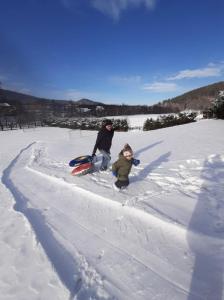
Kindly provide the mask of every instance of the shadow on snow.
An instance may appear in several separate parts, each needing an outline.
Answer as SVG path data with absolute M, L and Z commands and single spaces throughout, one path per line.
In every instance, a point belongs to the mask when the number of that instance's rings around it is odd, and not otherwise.
M 158 168 L 162 163 L 167 162 L 168 162 L 169 158 L 171 154 L 170 150 L 169 152 L 166 153 L 162 155 L 158 158 L 152 162 L 144 168 L 138 173 L 138 175 L 132 177 L 131 181 L 132 183 L 134 182 L 141 181 L 147 177 L 153 170 Z
M 223 199 L 224 189 L 224 163 L 219 154 L 205 160 L 201 176 L 203 181 L 196 205 L 189 224 L 188 241 L 195 258 L 188 300 L 194 300 L 198 299 L 209 300 L 223 300 L 223 282 L 224 260 L 224 245 L 223 241 L 224 235 L 224 203 Z M 192 233 L 192 231 L 197 233 L 202 236 L 202 241 L 198 237 L 196 238 Z
M 148 145 L 145 147 L 136 151 L 135 152 L 135 156 L 136 158 L 139 157 L 139 156 L 141 153 L 146 151 L 162 143 L 164 141 L 158 141 L 160 142 L 156 142 L 150 145 Z

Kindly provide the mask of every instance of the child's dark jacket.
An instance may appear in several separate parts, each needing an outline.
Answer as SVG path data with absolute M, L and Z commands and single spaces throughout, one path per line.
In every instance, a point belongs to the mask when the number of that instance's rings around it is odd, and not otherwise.
M 112 171 L 117 173 L 117 179 L 121 181 L 126 181 L 128 180 L 128 176 L 130 172 L 132 165 L 132 160 L 128 160 L 124 157 L 122 153 L 119 154 L 119 159 L 114 163 L 113 163 L 112 167 Z

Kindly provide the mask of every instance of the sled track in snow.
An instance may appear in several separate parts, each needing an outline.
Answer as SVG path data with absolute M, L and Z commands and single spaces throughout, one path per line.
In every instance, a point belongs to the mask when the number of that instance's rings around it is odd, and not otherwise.
M 31 225 L 35 233 L 37 240 L 42 246 L 48 258 L 51 263 L 53 268 L 58 275 L 61 281 L 67 288 L 70 292 L 70 300 L 72 300 L 75 296 L 79 299 L 78 293 L 82 286 L 82 282 L 80 270 L 80 265 L 67 249 L 55 238 L 51 228 L 46 222 L 45 218 L 40 210 L 33 208 L 28 207 L 29 199 L 24 196 L 14 184 L 10 177 L 10 175 L 16 167 L 16 165 L 22 155 L 29 150 L 36 143 L 31 143 L 25 148 L 20 151 L 20 152 L 5 170 L 3 171 L 2 182 L 11 193 L 15 200 L 14 209 L 24 215 Z M 85 261 L 84 256 L 81 260 Z M 92 293 L 93 298 L 95 293 Z
M 10 176 L 12 173 L 16 173 L 17 168 L 17 164 L 24 155 L 27 156 L 34 144 L 30 144 L 19 153 L 18 155 L 4 171 L 2 181 L 5 185 L 12 193 L 16 202 L 15 209 L 23 214 L 28 220 L 33 228 L 38 240 L 39 240 L 54 268 L 58 274 L 61 280 L 71 293 L 71 297 L 78 293 L 81 286 L 79 279 L 75 284 L 74 279 L 74 274 L 77 274 L 78 264 L 67 250 L 55 238 L 51 228 L 46 222 L 45 218 L 40 210 L 28 207 L 29 199 L 25 195 L 20 192 L 18 187 L 14 183 Z M 31 161 L 26 159 L 19 168 L 23 168 L 23 172 L 30 172 L 45 179 L 52 181 L 66 188 L 69 188 L 89 198 L 93 201 L 110 207 L 110 209 L 123 209 L 122 214 L 131 215 L 147 222 L 149 215 L 146 213 L 132 207 L 126 207 L 122 208 L 120 203 L 99 195 L 96 195 L 77 186 L 64 181 L 59 178 L 52 177 L 52 176 L 33 169 L 29 165 Z M 82 224 L 75 222 L 78 226 L 92 235 L 93 234 L 101 239 L 117 252 L 129 257 L 149 270 L 164 281 L 170 284 L 168 285 L 174 286 L 182 293 L 186 293 L 184 287 L 169 279 L 169 274 L 165 275 L 166 271 L 170 268 L 167 265 L 164 269 L 164 273 L 157 271 L 156 264 L 153 268 L 150 264 L 146 264 L 145 261 L 122 248 L 112 243 L 108 240 L 104 239 L 92 230 L 85 228 Z M 148 262 L 158 260 L 155 256 L 152 255 Z M 147 252 L 146 256 L 150 256 L 150 252 Z M 162 222 L 161 220 L 157 220 L 158 223 Z
M 152 215 L 138 208 L 131 206 L 122 207 L 119 202 L 107 197 L 102 196 L 68 181 L 64 178 L 56 177 L 54 175 L 43 172 L 40 165 L 40 169 L 35 169 L 35 159 L 38 167 L 38 159 L 41 159 L 41 149 L 36 149 L 39 156 L 37 158 L 34 154 L 33 149 L 34 144 L 31 144 L 24 148 L 4 172 L 2 181 L 12 193 L 16 201 L 15 209 L 23 213 L 27 218 L 31 224 L 48 257 L 62 281 L 70 291 L 72 296 L 78 294 L 82 284 L 79 278 L 75 283 L 73 278 L 74 274 L 78 274 L 77 270 L 79 265 L 72 255 L 63 246 L 54 236 L 52 229 L 58 231 L 51 223 L 47 224 L 45 218 L 42 214 L 42 211 L 35 208 L 28 208 L 27 205 L 30 201 L 18 188 L 10 177 L 11 173 L 16 173 L 17 169 L 17 163 L 20 163 L 19 168 L 28 174 L 39 177 L 65 189 L 69 189 L 85 198 L 94 205 L 108 208 L 112 211 L 121 211 L 122 218 L 139 220 L 135 222 L 143 222 L 146 227 L 153 226 L 161 231 L 161 240 L 167 232 L 173 239 L 174 244 L 177 238 L 181 245 L 182 240 L 185 242 L 187 231 L 185 227 L 181 226 L 165 215 L 160 214 L 160 217 Z M 172 272 L 175 272 L 175 267 L 170 274 L 169 267 L 170 267 L 168 262 L 163 261 L 161 266 L 160 258 L 152 253 L 142 251 L 141 255 L 136 256 L 125 248 L 115 244 L 115 240 L 111 241 L 102 236 L 96 231 L 85 226 L 76 220 L 72 219 L 61 210 L 55 207 L 53 208 L 59 214 L 64 215 L 66 221 L 72 226 L 74 224 L 80 228 L 81 232 L 86 232 L 87 235 L 95 236 L 97 239 L 102 240 L 103 244 L 107 244 L 107 247 L 118 253 L 122 256 L 126 256 L 136 263 L 141 265 L 163 281 L 167 282 L 169 286 L 175 287 L 180 293 L 187 294 L 188 290 L 180 283 L 186 279 L 181 278 L 180 282 L 176 282 L 172 281 Z M 63 260 L 63 256 L 66 257 L 64 266 L 56 263 Z M 66 240 L 67 236 L 61 231 L 59 234 Z M 198 235 L 200 239 L 209 238 Z M 121 193 L 120 199 L 124 198 Z M 45 172 L 48 169 L 43 168 Z
M 93 201 L 107 206 L 111 208 L 119 209 L 123 206 L 122 211 L 123 209 L 122 215 L 128 215 L 132 217 L 136 217 L 147 222 L 151 219 L 156 223 L 159 225 L 160 221 L 162 226 L 169 226 L 170 224 L 174 230 L 179 229 L 179 232 L 182 232 L 183 235 L 185 235 L 186 231 L 184 227 L 181 228 L 178 226 L 182 224 L 173 223 L 173 219 L 165 220 L 156 216 L 151 215 L 148 213 L 132 206 L 124 206 L 119 202 L 104 196 L 98 195 L 90 191 L 83 188 L 78 187 L 76 184 L 71 184 L 67 182 L 55 177 L 31 168 L 27 166 L 27 170 L 28 170 L 39 176 L 43 177 L 48 180 L 55 182 L 57 184 L 63 185 L 65 187 L 84 195 Z
M 2 181 L 4 185 L 8 188 L 14 197 L 15 201 L 14 209 L 19 212 L 23 214 L 27 219 L 31 225 L 35 233 L 38 240 L 41 244 L 54 268 L 58 274 L 61 280 L 71 293 L 71 297 L 73 297 L 77 291 L 73 280 L 71 280 L 74 273 L 74 265 L 73 258 L 54 238 L 51 229 L 47 226 L 43 216 L 40 211 L 31 208 L 27 208 L 27 204 L 29 200 L 24 197 L 14 185 L 12 180 L 10 178 L 10 174 L 13 170 L 17 162 L 22 154 L 36 143 L 31 143 L 26 148 L 22 149 L 15 159 L 11 163 L 3 172 Z M 64 262 L 68 262 L 64 267 L 57 262 L 63 261 L 59 257 L 63 257 Z

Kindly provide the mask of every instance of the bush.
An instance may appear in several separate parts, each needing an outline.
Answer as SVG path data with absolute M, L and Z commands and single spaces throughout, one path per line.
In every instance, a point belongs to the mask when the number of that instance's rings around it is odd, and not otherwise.
M 196 114 L 197 113 L 192 113 L 188 114 L 184 113 L 179 113 L 181 114 L 175 115 L 162 116 L 159 118 L 156 119 L 158 120 L 154 120 L 151 118 L 146 120 L 143 126 L 143 130 L 145 131 L 168 127 L 185 124 L 193 122 L 195 122 Z
M 55 127 L 66 128 L 74 129 L 89 130 L 98 130 L 101 128 L 103 120 L 101 119 L 100 119 L 99 119 L 79 118 L 81 119 L 76 119 L 72 120 L 68 119 L 58 119 L 56 120 L 54 119 L 46 121 L 46 125 Z M 112 120 L 114 129 L 120 131 L 127 131 L 129 127 L 128 128 L 128 123 L 126 119 L 114 119 L 116 120 Z

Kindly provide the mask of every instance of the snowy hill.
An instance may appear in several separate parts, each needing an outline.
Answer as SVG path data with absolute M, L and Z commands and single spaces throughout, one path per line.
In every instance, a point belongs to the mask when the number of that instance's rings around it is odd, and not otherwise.
M 137 131 L 125 132 L 115 132 L 112 148 L 112 162 L 116 160 L 120 150 L 126 142 L 130 143 L 141 163 L 138 167 L 132 167 L 129 189 L 121 193 L 115 192 L 112 187 L 114 179 L 110 172 L 97 172 L 81 177 L 71 177 L 68 162 L 74 157 L 91 153 L 97 133 L 93 131 L 77 131 L 55 128 L 42 128 L 4 132 L 0 132 L 1 147 L 0 151 L 1 193 L 0 258 L 0 299 L 21 300 L 76 299 L 81 300 L 92 299 L 149 300 L 153 299 L 162 300 L 219 300 L 224 299 L 223 275 L 224 271 L 224 169 L 223 138 L 224 122 L 217 120 L 203 120 L 195 123 L 148 132 Z M 97 165 L 101 160 L 99 155 Z

